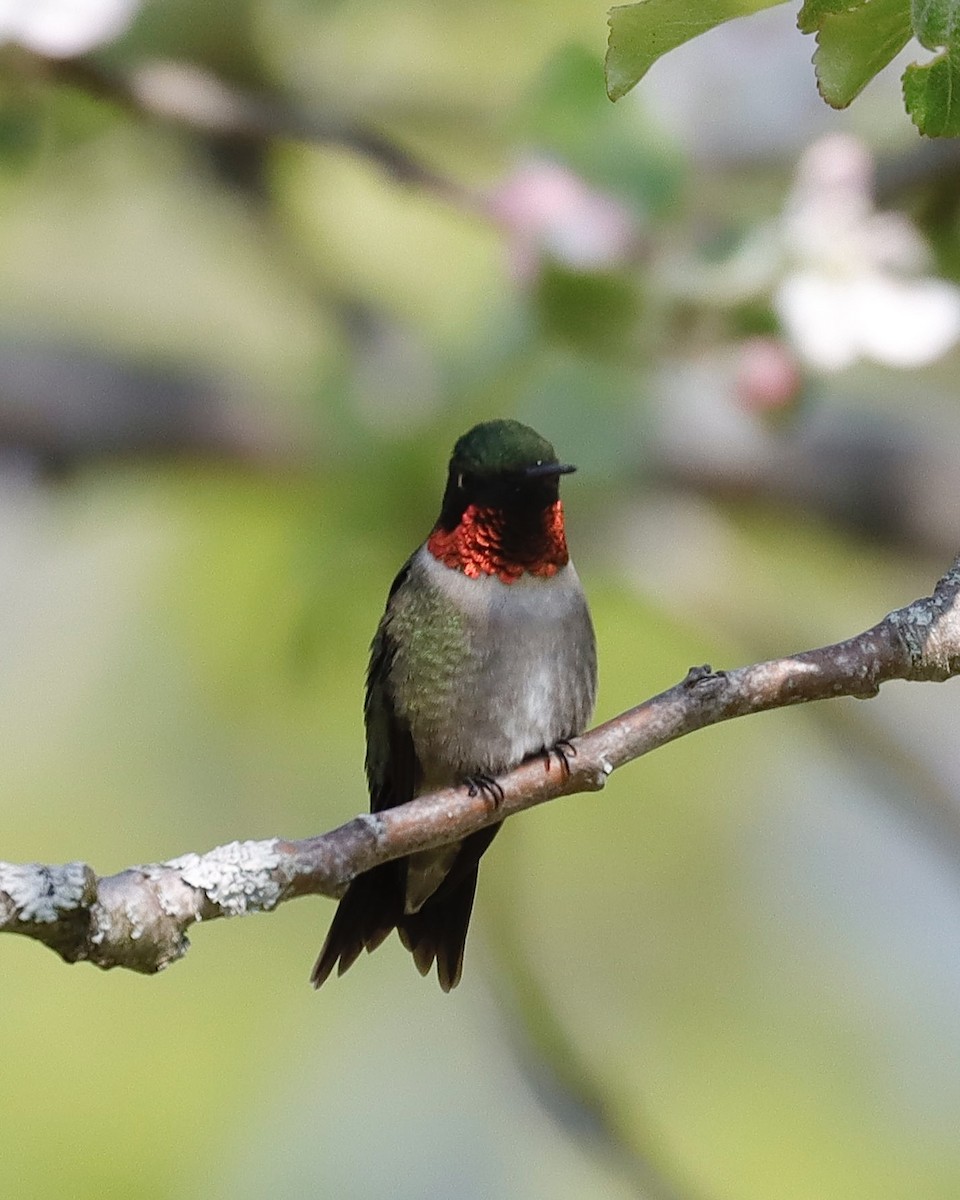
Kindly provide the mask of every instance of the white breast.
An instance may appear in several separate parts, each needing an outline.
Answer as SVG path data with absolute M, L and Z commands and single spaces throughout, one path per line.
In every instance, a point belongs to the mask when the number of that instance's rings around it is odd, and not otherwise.
M 449 782 L 478 772 L 497 774 L 530 755 L 583 731 L 593 706 L 596 668 L 593 633 L 583 592 L 573 564 L 568 564 L 550 578 L 525 574 L 508 585 L 493 575 L 474 579 L 441 564 L 423 546 L 413 562 L 425 584 L 438 589 L 462 614 L 468 649 L 458 686 L 453 689 L 442 720 L 427 721 L 412 731 L 417 752 L 431 783 Z

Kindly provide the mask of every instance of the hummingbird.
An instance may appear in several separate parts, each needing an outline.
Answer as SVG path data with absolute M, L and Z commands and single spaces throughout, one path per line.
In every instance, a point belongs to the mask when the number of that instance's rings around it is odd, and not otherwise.
M 559 462 L 552 445 L 532 429 L 514 420 L 489 420 L 470 429 L 454 445 L 439 517 L 425 542 L 412 554 L 395 578 L 371 648 L 365 695 L 366 771 L 372 812 L 394 807 L 435 789 L 463 785 L 498 798 L 495 778 L 530 757 L 556 754 L 566 766 L 570 739 L 583 731 L 592 711 L 596 688 L 596 642 L 587 603 L 567 548 L 558 479 L 576 468 Z M 460 982 L 480 859 L 501 826 L 497 822 L 455 843 L 386 863 L 354 878 L 341 900 L 311 978 L 319 988 L 336 966 L 342 975 L 364 950 L 374 951 L 394 928 L 423 976 L 435 963 L 440 986 L 446 993 Z

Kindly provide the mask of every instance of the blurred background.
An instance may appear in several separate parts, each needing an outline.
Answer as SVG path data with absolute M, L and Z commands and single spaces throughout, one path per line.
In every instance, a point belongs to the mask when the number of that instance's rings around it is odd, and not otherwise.
M 844 115 L 821 104 L 792 3 L 723 27 L 669 56 L 616 108 L 603 93 L 604 7 L 568 0 L 486 5 L 388 0 L 0 0 L 0 856 L 11 861 L 87 859 L 102 873 L 239 838 L 311 836 L 364 809 L 362 684 L 370 638 L 395 571 L 434 521 L 452 441 L 478 419 L 510 415 L 535 425 L 580 472 L 564 485 L 571 545 L 592 602 L 601 655 L 600 720 L 674 684 L 692 664 L 737 665 L 846 637 L 929 590 L 955 554 L 960 519 L 960 227 L 957 146 L 921 141 L 903 114 L 895 65 Z M 449 997 L 418 975 L 395 939 L 316 995 L 306 982 L 334 905 L 306 899 L 263 918 L 196 929 L 189 958 L 158 979 L 69 968 L 32 942 L 2 938 L 0 1172 L 10 1197 L 222 1198 L 644 1197 L 653 1200 L 954 1200 L 960 1192 L 960 715 L 955 684 L 889 686 L 870 704 L 845 700 L 752 718 L 693 735 L 617 773 L 603 794 L 568 798 L 515 819 L 485 859 L 462 987 Z

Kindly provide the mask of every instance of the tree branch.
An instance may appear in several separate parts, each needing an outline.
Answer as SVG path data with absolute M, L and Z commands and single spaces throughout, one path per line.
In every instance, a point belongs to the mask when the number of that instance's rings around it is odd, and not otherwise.
M 125 71 L 108 69 L 93 58 L 51 59 L 21 51 L 15 61 L 21 68 L 83 90 L 149 120 L 179 127 L 197 134 L 239 136 L 266 143 L 276 139 L 306 143 L 338 145 L 375 163 L 398 183 L 418 186 L 460 206 L 482 212 L 486 211 L 482 197 L 444 175 L 376 129 L 330 117 L 292 102 L 277 94 L 257 93 L 228 84 L 209 71 L 189 63 L 158 60 L 144 62 Z
M 442 790 L 376 814 L 363 814 L 327 834 L 299 841 L 277 839 L 231 843 L 200 855 L 191 853 L 166 863 L 139 866 L 101 878 L 84 862 L 59 866 L 0 864 L 0 932 L 20 933 L 45 943 L 68 962 L 89 961 L 103 968 L 123 967 L 144 973 L 155 973 L 183 956 L 188 947 L 186 931 L 194 922 L 271 910 L 284 901 L 306 895 L 340 896 L 353 877 L 391 859 L 458 840 L 489 824 L 558 797 L 602 788 L 609 774 L 626 763 L 698 729 L 750 713 L 843 696 L 870 698 L 887 680 L 943 681 L 960 673 L 960 557 L 927 597 L 896 611 L 865 632 L 840 643 L 727 672 L 693 667 L 681 683 L 574 740 L 568 773 L 555 755 L 530 760 L 500 779 L 504 797 L 496 804 L 461 787 Z

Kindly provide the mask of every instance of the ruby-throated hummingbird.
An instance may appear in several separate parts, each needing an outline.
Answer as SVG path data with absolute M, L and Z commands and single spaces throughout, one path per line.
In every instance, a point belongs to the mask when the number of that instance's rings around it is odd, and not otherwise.
M 559 463 L 552 445 L 528 427 L 510 419 L 480 423 L 459 439 L 453 450 L 441 512 L 433 530 L 396 576 L 372 646 L 366 689 L 366 769 L 373 812 L 399 805 L 422 793 L 463 783 L 493 789 L 493 778 L 532 756 L 547 753 L 584 730 L 592 710 L 596 687 L 595 639 L 587 604 L 566 544 L 558 477 L 575 469 Z M 365 948 L 371 952 L 395 929 L 424 976 L 436 960 L 439 983 L 445 992 L 459 983 L 480 858 L 500 827 L 496 823 L 456 843 L 385 864 L 355 878 L 342 899 L 311 978 L 318 988 L 337 964 L 341 975 Z

